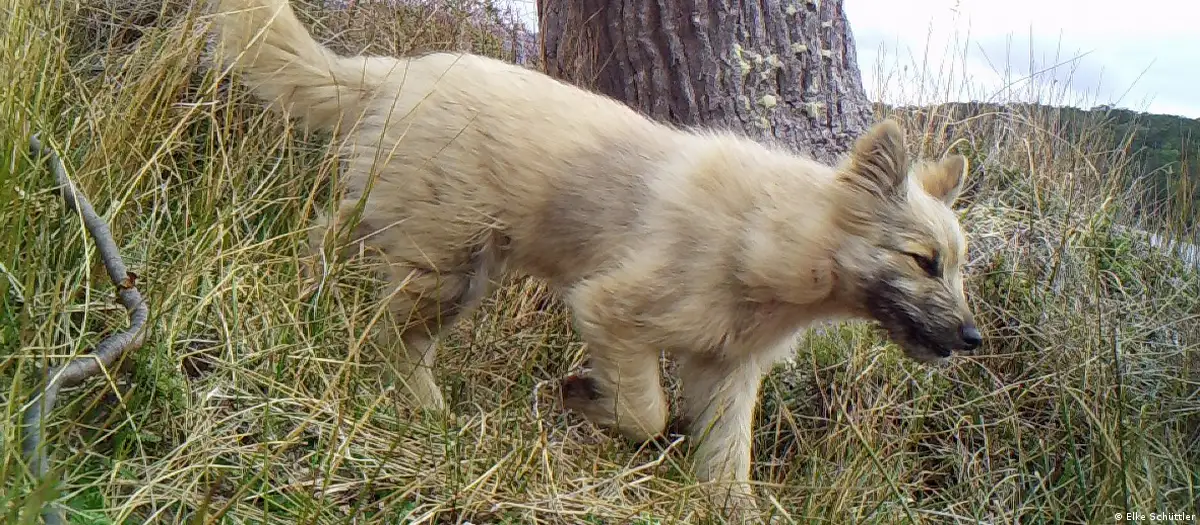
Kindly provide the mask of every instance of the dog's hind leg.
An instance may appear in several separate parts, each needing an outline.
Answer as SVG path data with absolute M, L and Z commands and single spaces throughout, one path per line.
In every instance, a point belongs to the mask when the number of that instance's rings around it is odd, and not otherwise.
M 388 284 L 382 291 L 387 301 L 388 315 L 382 325 L 378 341 L 388 354 L 396 386 L 421 408 L 439 411 L 445 408 L 445 402 L 433 374 L 439 336 L 463 317 L 478 307 L 495 286 L 490 278 L 504 271 L 499 249 L 493 234 L 462 240 L 423 236 L 426 242 L 419 247 L 397 227 L 390 230 L 388 218 L 366 211 L 360 221 L 352 222 L 358 202 L 348 199 L 342 201 L 333 217 L 322 217 L 309 235 L 310 249 L 317 254 L 328 240 L 325 236 L 342 237 L 333 228 L 340 230 L 343 225 L 351 225 L 350 243 L 338 243 L 339 249 L 332 250 L 332 256 L 340 258 L 354 257 L 359 243 L 367 257 L 381 261 Z
M 419 407 L 427 410 L 440 411 L 445 408 L 444 398 L 436 381 L 433 368 L 436 362 L 437 346 L 437 338 L 436 331 L 432 336 L 424 326 L 404 326 L 403 321 L 389 319 L 379 341 L 384 350 L 389 355 L 390 375 L 394 385 Z M 393 310 L 393 315 L 400 314 Z
M 500 270 L 490 245 L 480 249 L 472 256 L 469 268 L 444 272 L 419 268 L 406 264 L 390 263 L 389 268 L 391 274 L 388 292 L 393 294 L 388 305 L 391 317 L 384 341 L 394 348 L 393 361 L 396 382 L 424 408 L 439 411 L 445 408 L 444 400 L 434 378 L 433 369 L 436 360 L 437 344 L 440 335 L 478 307 L 495 286 L 491 279 L 492 274 Z
M 678 370 L 683 389 L 681 424 L 696 443 L 693 454 L 696 476 L 700 482 L 712 485 L 705 490 L 718 506 L 735 515 L 753 511 L 756 507 L 749 481 L 751 465 L 753 415 L 764 370 L 753 358 L 729 359 L 707 354 L 691 354 L 682 356 Z

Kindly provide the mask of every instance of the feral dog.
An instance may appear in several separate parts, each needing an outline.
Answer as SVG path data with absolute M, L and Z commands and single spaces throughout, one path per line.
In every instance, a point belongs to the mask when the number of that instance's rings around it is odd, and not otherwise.
M 680 129 L 650 120 L 622 104 L 522 67 L 470 54 L 432 53 L 412 57 L 338 56 L 314 40 L 285 0 L 220 0 L 219 43 L 254 94 L 310 127 L 335 131 L 345 161 L 346 192 L 336 213 L 321 218 L 309 238 L 313 251 L 322 250 L 339 226 L 349 224 L 351 237 L 382 256 L 395 293 L 388 304 L 396 324 L 396 360 L 411 397 L 426 409 L 443 409 L 443 398 L 431 372 L 438 335 L 479 305 L 506 271 L 542 278 L 560 292 L 587 347 L 590 370 L 562 381 L 564 404 L 597 424 L 638 442 L 660 436 L 668 422 L 668 402 L 660 380 L 659 352 L 665 350 L 678 359 L 683 392 L 680 420 L 699 443 L 693 453 L 697 480 L 732 483 L 731 491 L 714 491 L 719 502 L 740 513 L 755 509 L 749 484 L 752 418 L 763 374 L 790 352 L 800 331 L 817 320 L 857 318 L 876 321 L 911 359 L 935 362 L 982 343 L 964 295 L 961 273 L 967 243 L 952 208 L 967 173 L 967 160 L 958 154 L 910 164 L 900 127 L 887 119 L 860 136 L 844 160 L 832 166 L 724 131 Z

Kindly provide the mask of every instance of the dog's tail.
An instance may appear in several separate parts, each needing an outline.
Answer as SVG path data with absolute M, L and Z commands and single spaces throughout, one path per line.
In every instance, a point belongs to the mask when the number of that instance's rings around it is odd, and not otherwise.
M 316 41 L 296 16 L 288 0 L 219 0 L 216 21 L 218 43 L 225 62 L 243 75 L 244 81 L 256 95 L 313 128 L 331 129 L 341 121 L 343 127 L 350 127 L 363 109 L 364 101 L 381 82 L 365 65 L 363 59 L 340 57 Z

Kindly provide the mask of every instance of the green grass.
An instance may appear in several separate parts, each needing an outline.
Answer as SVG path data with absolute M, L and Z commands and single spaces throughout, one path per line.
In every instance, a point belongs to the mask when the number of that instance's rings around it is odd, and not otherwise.
M 54 496 L 68 504 L 71 523 L 587 523 L 697 523 L 700 504 L 689 477 L 684 447 L 634 449 L 559 409 L 551 385 L 581 360 L 581 347 L 560 307 L 543 308 L 546 293 L 536 282 L 512 282 L 448 339 L 437 374 L 457 417 L 437 421 L 414 417 L 387 388 L 377 349 L 366 334 L 380 305 L 360 268 L 349 266 L 317 293 L 299 277 L 298 249 L 315 210 L 328 206 L 329 176 L 338 169 L 321 135 L 305 136 L 247 98 L 244 90 L 203 67 L 205 19 L 175 4 L 137 31 L 117 30 L 158 12 L 159 4 L 137 16 L 18 0 L 0 20 L 0 181 L 0 398 L 5 424 L 0 435 L 0 495 L 8 521 L 33 518 L 27 510 Z M 1086 132 L 1065 143 L 1053 110 L 983 115 L 963 121 L 935 109 L 896 111 L 922 156 L 952 148 L 970 156 L 974 167 L 962 217 L 972 239 L 968 287 L 988 343 L 979 355 L 937 371 L 908 362 L 863 323 L 817 330 L 798 347 L 795 362 L 773 371 L 765 386 L 757 430 L 755 473 L 764 505 L 791 522 L 936 523 L 1109 523 L 1117 512 L 1200 512 L 1200 412 L 1197 309 L 1200 281 L 1185 267 L 1110 228 L 1124 219 L 1123 154 L 1096 147 Z M 48 429 L 60 495 L 32 480 L 16 446 L 20 413 L 47 361 L 81 353 L 126 322 L 80 223 L 59 201 L 46 168 L 28 160 L 24 144 L 35 130 L 61 152 L 73 177 L 109 223 L 153 310 L 146 345 L 126 363 L 128 373 L 65 391 Z M 320 35 L 344 34 L 343 49 L 465 48 L 496 55 L 501 47 L 458 15 L 434 17 L 417 10 L 368 17 L 321 17 Z

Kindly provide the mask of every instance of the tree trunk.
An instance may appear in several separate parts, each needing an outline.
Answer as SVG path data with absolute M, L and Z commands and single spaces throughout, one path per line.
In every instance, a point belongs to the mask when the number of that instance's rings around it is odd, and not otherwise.
M 615 98 L 655 119 L 683 126 L 717 126 L 742 130 L 754 138 L 775 140 L 827 162 L 846 151 L 854 138 L 868 127 L 872 108 L 865 94 L 857 65 L 853 40 L 841 0 L 769 0 L 754 2 L 723 0 L 538 0 L 539 25 L 547 74 Z

